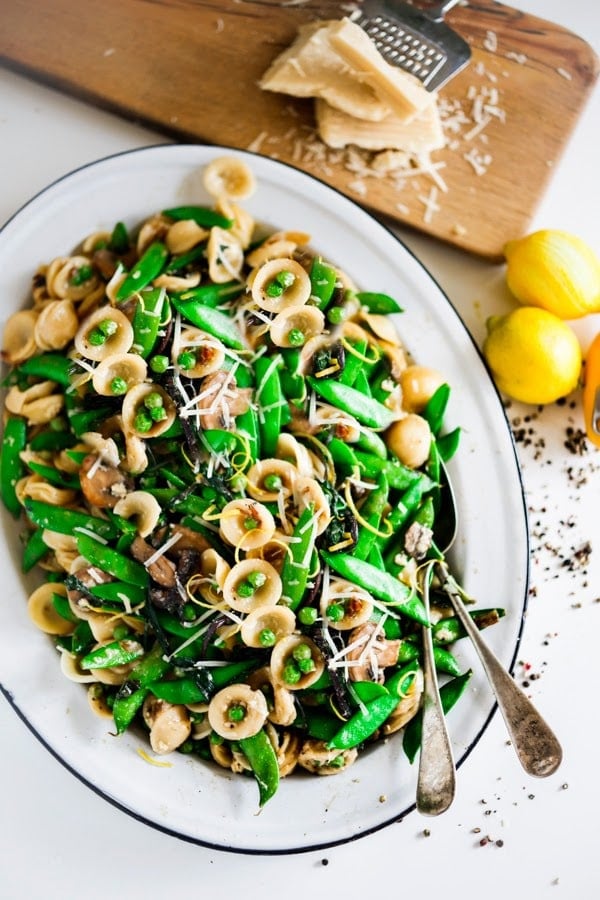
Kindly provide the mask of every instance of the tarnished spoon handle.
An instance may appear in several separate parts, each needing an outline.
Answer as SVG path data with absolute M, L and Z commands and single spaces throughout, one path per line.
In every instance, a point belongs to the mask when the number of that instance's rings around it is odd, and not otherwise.
M 433 644 L 430 628 L 423 628 L 424 680 L 424 690 L 422 716 L 422 734 L 416 800 L 417 809 L 424 815 L 438 815 L 447 810 L 454 798 L 455 790 L 455 768 L 451 746 L 440 698 L 433 656 Z M 424 579 L 423 597 L 425 608 L 429 617 L 429 570 Z
M 545 721 L 481 637 L 459 594 L 452 586 L 452 579 L 443 563 L 440 567 L 443 574 L 446 589 L 458 616 L 477 652 L 495 695 L 510 735 L 514 748 L 525 771 L 534 776 L 543 777 L 551 775 L 558 767 L 562 759 L 562 749 L 555 735 Z

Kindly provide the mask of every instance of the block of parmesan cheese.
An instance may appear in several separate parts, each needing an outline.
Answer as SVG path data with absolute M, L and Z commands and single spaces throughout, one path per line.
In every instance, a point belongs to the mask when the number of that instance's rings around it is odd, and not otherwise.
M 389 112 L 389 106 L 379 98 L 371 86 L 357 77 L 351 66 L 338 55 L 329 42 L 329 31 L 338 22 L 320 21 L 301 26 L 295 41 L 274 60 L 259 82 L 260 89 L 283 93 L 298 97 L 319 97 L 325 100 L 333 107 L 350 114 L 375 122 L 383 120 Z
M 327 32 L 330 45 L 353 70 L 361 81 L 370 86 L 378 97 L 387 104 L 397 117 L 408 120 L 431 104 L 432 96 L 418 79 L 401 69 L 386 62 L 364 30 L 359 26 L 345 18 L 332 24 Z
M 352 144 L 370 151 L 393 150 L 401 150 L 414 155 L 429 153 L 444 146 L 445 141 L 439 114 L 436 104 L 431 103 L 407 122 L 392 113 L 382 122 L 374 124 L 342 112 L 332 107 L 323 100 L 317 99 L 315 105 L 318 132 L 324 143 L 333 148 L 338 149 Z

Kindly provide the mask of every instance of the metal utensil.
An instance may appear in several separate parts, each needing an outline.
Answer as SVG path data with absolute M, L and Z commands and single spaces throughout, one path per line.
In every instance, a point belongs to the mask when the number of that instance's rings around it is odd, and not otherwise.
M 448 0 L 418 8 L 401 0 L 363 0 L 360 14 L 353 20 L 364 29 L 386 61 L 405 70 L 419 79 L 428 90 L 434 91 L 443 85 L 469 62 L 471 50 L 467 42 L 443 22 L 444 15 L 461 0 Z
M 447 565 L 443 559 L 435 564 L 443 589 L 448 596 L 459 619 L 475 648 L 496 698 L 511 738 L 512 744 L 523 767 L 527 773 L 539 777 L 550 776 L 558 767 L 562 759 L 562 749 L 554 733 L 492 651 L 483 640 L 463 602 L 464 591 L 450 573 Z M 445 544 L 441 549 L 444 556 L 454 541 L 458 525 L 457 509 L 453 490 L 446 467 L 442 462 L 442 490 L 444 494 L 444 516 L 437 517 L 445 521 Z
M 452 750 L 440 698 L 433 656 L 433 642 L 430 628 L 423 627 L 424 687 L 422 717 L 422 735 L 416 797 L 417 810 L 426 815 L 438 815 L 448 809 L 454 799 L 456 783 L 455 767 Z M 422 597 L 428 619 L 430 614 L 429 595 L 431 575 L 436 561 L 431 561 L 424 567 L 422 575 Z

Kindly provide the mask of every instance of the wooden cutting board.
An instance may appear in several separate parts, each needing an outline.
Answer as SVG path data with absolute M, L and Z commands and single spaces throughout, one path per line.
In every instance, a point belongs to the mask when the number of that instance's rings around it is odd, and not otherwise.
M 299 24 L 318 18 L 338 18 L 351 7 L 322 0 L 220 0 L 103 0 L 99 4 L 74 0 L 12 0 L 4 5 L 0 35 L 0 61 L 185 142 L 197 141 L 253 150 L 291 163 L 319 177 L 372 210 L 487 258 L 500 259 L 504 242 L 525 232 L 598 75 L 598 59 L 588 43 L 565 29 L 490 0 L 481 0 L 453 9 L 446 21 L 469 41 L 473 51 L 471 64 L 441 90 L 448 146 L 433 155 L 433 173 L 371 177 L 356 154 L 329 151 L 315 138 L 312 102 L 261 91 L 256 84 L 270 63 L 294 38 Z

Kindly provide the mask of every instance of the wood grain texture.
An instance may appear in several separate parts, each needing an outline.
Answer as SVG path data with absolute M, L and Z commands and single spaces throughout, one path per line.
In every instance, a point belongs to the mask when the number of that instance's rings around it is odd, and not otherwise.
M 442 89 L 439 100 L 455 109 L 456 132 L 447 127 L 448 146 L 433 155 L 441 181 L 425 174 L 403 179 L 365 177 L 347 169 L 345 154 L 326 150 L 314 138 L 313 103 L 261 91 L 256 84 L 274 57 L 292 41 L 299 25 L 311 19 L 340 17 L 340 5 L 323 0 L 295 6 L 264 0 L 104 0 L 101 5 L 72 0 L 11 0 L 0 12 L 0 62 L 185 142 L 196 141 L 250 149 L 286 161 L 323 179 L 371 210 L 485 257 L 499 260 L 505 240 L 525 232 L 598 75 L 598 60 L 588 43 L 558 26 L 490 0 L 456 7 L 446 21 L 469 41 L 473 54 L 470 65 Z M 487 102 L 495 111 L 484 128 L 473 135 L 474 103 L 478 109 Z M 426 199 L 434 199 L 434 208 L 427 214 Z

